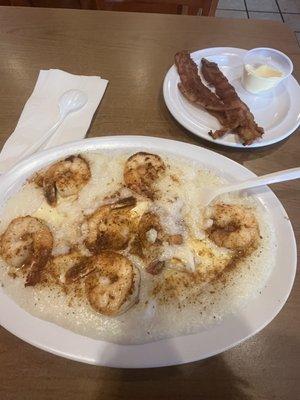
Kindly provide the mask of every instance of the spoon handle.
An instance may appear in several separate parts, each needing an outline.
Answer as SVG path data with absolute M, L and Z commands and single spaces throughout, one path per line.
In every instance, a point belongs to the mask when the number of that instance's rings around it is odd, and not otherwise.
M 224 193 L 246 189 L 248 189 L 260 186 L 267 185 L 300 178 L 300 167 L 296 167 L 298 168 L 294 168 L 276 172 L 258 177 L 252 178 L 243 182 L 227 186 L 223 188 L 218 191 L 218 195 Z
M 62 121 L 62 119 L 60 123 L 60 124 L 47 136 L 36 150 L 41 151 L 43 151 L 46 147 L 51 139 L 52 141 L 54 137 L 55 138 L 58 132 L 58 127 L 61 125 Z
M 49 137 L 56 131 L 63 121 L 65 119 L 61 117 L 55 124 L 34 143 L 21 154 L 20 159 L 20 160 L 30 155 L 40 148 Z

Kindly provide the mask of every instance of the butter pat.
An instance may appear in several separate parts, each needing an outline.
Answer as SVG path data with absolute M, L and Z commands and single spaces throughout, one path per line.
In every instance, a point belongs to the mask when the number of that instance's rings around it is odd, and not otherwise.
M 144 213 L 148 211 L 149 207 L 149 202 L 147 201 L 141 201 L 136 204 L 136 205 L 131 211 L 132 218 L 138 218 L 140 219 L 144 214 Z
M 246 65 L 247 72 L 248 71 L 252 73 L 256 76 L 266 78 L 270 78 L 281 77 L 283 76 L 282 72 L 267 65 L 262 65 L 255 69 L 250 65 Z
M 55 225 L 59 225 L 63 223 L 67 218 L 64 214 L 59 213 L 55 207 L 51 207 L 48 203 L 44 202 L 39 208 L 33 215 L 35 217 L 43 220 L 50 224 Z
M 249 64 L 244 65 L 243 84 L 245 89 L 252 93 L 258 93 L 272 88 L 276 86 L 282 79 L 284 75 L 282 72 L 265 64 L 261 65 L 256 68 Z

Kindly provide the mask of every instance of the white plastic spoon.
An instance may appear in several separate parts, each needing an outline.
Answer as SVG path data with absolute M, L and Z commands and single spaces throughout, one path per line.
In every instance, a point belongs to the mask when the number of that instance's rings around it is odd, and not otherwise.
M 60 117 L 58 121 L 34 143 L 20 155 L 20 160 L 30 155 L 42 147 L 54 134 L 65 119 L 68 115 L 77 111 L 84 107 L 88 100 L 88 96 L 83 92 L 79 90 L 69 90 L 62 94 L 59 100 L 59 111 Z
M 207 189 L 203 192 L 201 200 L 202 202 L 202 206 L 204 207 L 208 206 L 210 202 L 220 195 L 225 193 L 247 189 L 281 182 L 295 179 L 300 178 L 300 167 L 296 167 L 298 168 L 294 168 L 276 172 L 258 177 L 252 178 L 245 181 L 222 187 L 218 189 Z

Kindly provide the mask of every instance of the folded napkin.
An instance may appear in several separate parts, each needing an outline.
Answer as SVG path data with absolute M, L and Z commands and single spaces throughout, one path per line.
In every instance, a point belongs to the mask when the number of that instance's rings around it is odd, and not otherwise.
M 57 69 L 41 70 L 32 94 L 25 105 L 15 130 L 6 142 L 0 155 L 0 173 L 4 172 L 18 161 L 23 152 L 56 123 L 59 118 L 59 109 L 58 105 L 60 96 L 65 92 L 72 89 L 78 89 L 84 91 L 88 97 L 88 102 L 82 109 L 67 116 L 56 132 L 52 141 L 51 137 L 44 148 L 47 148 L 67 142 L 84 138 L 89 127 L 94 114 L 104 94 L 108 81 L 97 76 L 83 76 L 75 75 Z

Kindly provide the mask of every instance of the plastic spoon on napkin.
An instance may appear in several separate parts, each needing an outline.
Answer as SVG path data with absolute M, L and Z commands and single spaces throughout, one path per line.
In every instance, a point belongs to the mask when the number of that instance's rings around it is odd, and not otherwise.
M 258 177 L 251 178 L 247 180 L 230 185 L 222 187 L 218 189 L 205 189 L 201 199 L 202 207 L 205 207 L 209 205 L 211 201 L 215 199 L 219 195 L 231 192 L 236 191 L 262 186 L 300 178 L 300 167 L 296 167 L 298 168 L 294 168 L 276 172 Z
M 79 90 L 69 90 L 62 94 L 59 100 L 59 111 L 60 117 L 58 121 L 32 145 L 22 153 L 20 159 L 22 159 L 30 155 L 41 148 L 42 146 L 46 144 L 49 139 L 54 136 L 55 133 L 59 127 L 63 122 L 69 114 L 73 113 L 79 110 L 85 106 L 88 100 L 88 96 L 83 92 Z

